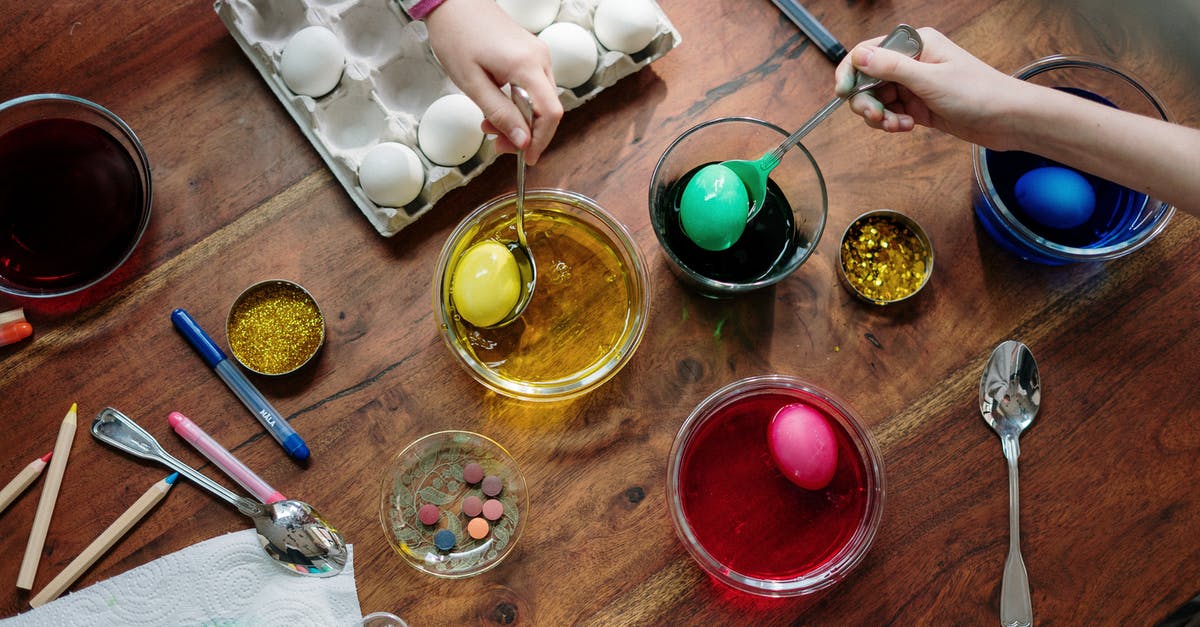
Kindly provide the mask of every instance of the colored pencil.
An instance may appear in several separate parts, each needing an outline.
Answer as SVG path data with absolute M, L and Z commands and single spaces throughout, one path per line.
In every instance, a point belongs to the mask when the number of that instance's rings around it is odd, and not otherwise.
M 30 590 L 33 584 L 65 469 L 76 431 L 77 404 L 73 403 L 61 424 L 45 481 L 35 515 L 32 529 L 18 575 L 17 588 Z
M 35 596 L 30 599 L 30 606 L 35 608 L 57 598 L 134 526 L 162 500 L 178 477 L 178 473 L 173 473 L 164 479 L 155 483 L 107 528 L 61 572 Z
M 4 511 L 13 500 L 32 484 L 41 473 L 53 453 L 52 452 L 34 460 L 28 465 L 8 484 L 0 492 L 0 512 Z

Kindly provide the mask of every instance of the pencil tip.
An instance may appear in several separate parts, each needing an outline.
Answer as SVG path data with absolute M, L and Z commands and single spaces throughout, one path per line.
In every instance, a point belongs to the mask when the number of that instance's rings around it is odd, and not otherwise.
M 39 458 L 43 463 L 45 463 L 49 462 L 53 454 L 53 451 L 51 451 Z
M 177 480 L 179 476 L 179 472 L 175 472 L 165 478 L 165 482 L 170 485 L 173 485 Z
M 70 408 L 69 413 L 74 414 L 77 412 L 77 403 L 73 402 Z

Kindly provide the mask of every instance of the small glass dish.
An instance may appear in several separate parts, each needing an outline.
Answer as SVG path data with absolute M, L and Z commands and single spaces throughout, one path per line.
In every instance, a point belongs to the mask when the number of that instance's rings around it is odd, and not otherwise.
M 1036 168 L 1061 165 L 1036 155 L 1017 151 L 1000 152 L 975 145 L 971 147 L 974 176 L 973 206 L 983 230 L 1003 248 L 1026 260 L 1048 265 L 1111 260 L 1131 253 L 1152 241 L 1167 225 L 1176 210 L 1169 204 L 1080 171 L 1095 191 L 1095 210 L 1084 224 L 1067 229 L 1049 228 L 1025 217 L 1015 197 L 1015 183 L 1024 174 Z M 1057 55 L 1041 59 L 1017 71 L 1014 76 L 1025 81 L 1061 90 L 1126 111 L 1168 121 L 1172 119 L 1157 97 L 1132 75 L 1094 59 L 1083 57 Z
M 668 460 L 667 499 L 672 522 L 687 551 L 711 578 L 736 590 L 760 596 L 787 597 L 810 595 L 836 586 L 865 558 L 880 527 L 885 495 L 883 458 L 871 432 L 853 408 L 831 393 L 799 379 L 783 374 L 745 378 L 723 387 L 701 402 L 684 421 L 673 443 Z M 829 485 L 818 490 L 805 490 L 790 482 L 774 463 L 768 442 L 768 429 L 774 415 L 782 406 L 803 403 L 823 416 L 833 429 L 837 444 L 837 468 Z
M 75 293 L 102 281 L 124 264 L 137 246 L 149 223 L 152 204 L 152 180 L 149 161 L 141 142 L 127 124 L 111 111 L 91 101 L 64 94 L 33 94 L 0 103 L 0 293 L 33 298 L 55 297 Z
M 529 511 L 529 496 L 526 482 L 515 461 L 503 447 L 486 436 L 466 431 L 442 431 L 423 436 L 406 447 L 393 459 L 383 473 L 381 488 L 380 517 L 385 536 L 392 547 L 411 566 L 420 571 L 442 578 L 465 578 L 484 572 L 498 565 L 514 548 L 524 529 Z M 469 516 L 463 512 L 464 502 L 471 497 L 499 500 L 504 512 L 497 520 L 489 520 L 489 533 L 476 540 L 467 531 L 469 521 L 480 516 Z M 499 478 L 502 488 L 498 494 L 488 496 L 483 486 L 467 483 L 463 471 L 471 463 L 479 463 L 485 476 Z M 438 508 L 438 518 L 434 524 L 426 524 L 419 519 L 420 509 L 428 504 Z M 451 549 L 438 548 L 434 537 L 444 530 L 453 533 L 456 541 Z
M 612 378 L 631 359 L 645 331 L 649 315 L 649 279 L 640 251 L 625 227 L 591 199 L 569 191 L 553 189 L 527 190 L 525 201 L 525 223 L 528 245 L 539 272 L 536 287 L 525 311 L 515 321 L 498 328 L 478 328 L 464 321 L 454 307 L 452 282 L 457 262 L 471 246 L 483 241 L 516 242 L 514 193 L 495 198 L 468 215 L 454 230 L 440 252 L 433 278 L 433 310 L 442 338 L 456 360 L 482 385 L 505 396 L 531 401 L 559 401 L 582 395 Z
M 827 194 L 822 174 L 814 158 L 801 143 L 787 153 L 769 176 L 768 195 L 762 211 L 749 223 L 738 241 L 728 249 L 714 252 L 701 249 L 685 235 L 679 223 L 679 196 L 694 172 L 705 165 L 733 159 L 757 159 L 786 139 L 789 133 L 775 125 L 754 118 L 726 117 L 704 122 L 684 132 L 669 145 L 656 164 L 649 187 L 649 208 L 650 220 L 669 267 L 683 284 L 708 297 L 729 297 L 779 283 L 802 265 L 814 251 L 825 226 L 827 211 Z
M 914 220 L 889 208 L 866 212 L 853 220 L 843 233 L 839 250 L 838 276 L 841 283 L 851 294 L 866 302 L 879 305 L 895 304 L 915 296 L 928 282 L 932 273 L 934 261 L 933 247 L 923 228 Z

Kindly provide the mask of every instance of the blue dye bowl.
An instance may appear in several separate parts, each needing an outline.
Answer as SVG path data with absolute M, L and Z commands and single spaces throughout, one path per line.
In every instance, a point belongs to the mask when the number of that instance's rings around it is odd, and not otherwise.
M 1095 212 L 1086 223 L 1070 229 L 1049 228 L 1025 215 L 1016 200 L 1014 188 L 1018 179 L 1027 172 L 1040 167 L 1062 165 L 1037 155 L 1016 151 L 1001 152 L 974 145 L 972 149 L 975 185 L 973 199 L 975 213 L 984 229 L 1000 246 L 1023 259 L 1048 265 L 1110 260 L 1126 255 L 1146 245 L 1164 229 L 1176 210 L 1169 204 L 1080 171 L 1096 192 Z M 1169 121 L 1170 117 L 1158 99 L 1137 80 L 1125 72 L 1089 58 L 1057 55 L 1039 60 L 1018 71 L 1014 76 L 1037 84 L 1059 89 L 1120 109 Z

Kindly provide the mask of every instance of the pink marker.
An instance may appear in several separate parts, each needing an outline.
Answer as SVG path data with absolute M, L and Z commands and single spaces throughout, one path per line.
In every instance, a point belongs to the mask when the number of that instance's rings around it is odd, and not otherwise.
M 256 474 L 189 419 L 179 412 L 171 412 L 168 417 L 168 421 L 177 434 L 188 442 L 214 464 L 262 502 L 269 505 L 279 501 L 285 500 L 285 496 L 271 487 Z

